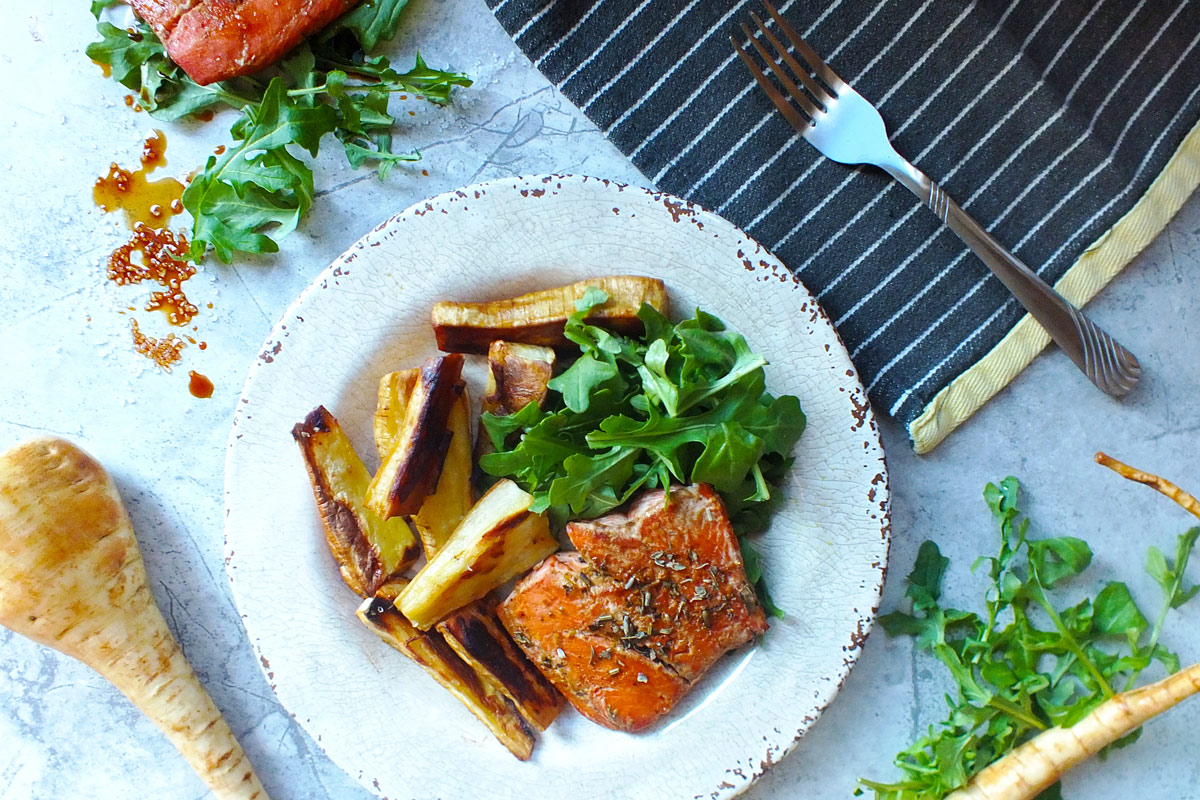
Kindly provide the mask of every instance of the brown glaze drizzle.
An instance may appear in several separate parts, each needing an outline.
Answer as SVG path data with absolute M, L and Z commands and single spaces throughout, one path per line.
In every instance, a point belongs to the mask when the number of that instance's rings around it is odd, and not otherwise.
M 114 162 L 110 166 L 108 174 L 97 179 L 93 188 L 93 199 L 96 205 L 106 212 L 123 211 L 128 228 L 133 229 L 139 223 L 161 227 L 168 225 L 172 217 L 183 210 L 181 199 L 184 185 L 172 177 L 151 181 L 146 176 L 165 163 L 166 137 L 161 131 L 154 131 L 144 142 L 141 158 L 142 168 L 134 171 L 124 169 Z
M 162 288 L 152 292 L 143 310 L 164 312 L 170 325 L 185 327 L 198 315 L 198 308 L 186 296 L 183 284 L 197 273 L 195 265 L 186 261 L 190 243 L 182 233 L 173 233 L 167 226 L 172 217 L 185 211 L 182 202 L 183 184 L 171 178 L 151 182 L 145 176 L 166 163 L 166 136 L 157 130 L 145 138 L 140 158 L 141 169 L 127 170 L 113 162 L 108 175 L 97 180 L 92 193 L 96 204 L 107 212 L 122 210 L 132 233 L 131 239 L 111 253 L 106 265 L 106 277 L 118 285 L 135 285 L 149 280 Z M 136 319 L 130 321 L 134 351 L 148 358 L 165 371 L 181 361 L 183 351 L 189 342 L 204 351 L 208 345 L 189 336 L 180 337 L 173 333 L 157 338 L 143 334 Z M 189 391 L 196 398 L 212 397 L 213 383 L 207 377 L 193 370 L 189 374 Z
M 198 308 L 186 298 L 182 284 L 196 273 L 195 265 L 182 260 L 188 251 L 188 242 L 184 236 L 164 229 L 154 229 L 140 223 L 135 228 L 133 237 L 110 255 L 107 266 L 107 277 L 119 285 L 130 285 L 153 279 L 164 290 L 153 292 L 145 307 L 146 311 L 163 310 L 172 325 L 185 326 L 198 314 Z M 140 258 L 134 259 L 134 253 L 140 254 Z

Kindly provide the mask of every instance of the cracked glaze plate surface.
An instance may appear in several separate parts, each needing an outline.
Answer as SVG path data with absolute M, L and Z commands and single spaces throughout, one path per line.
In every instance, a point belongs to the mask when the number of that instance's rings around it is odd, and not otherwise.
M 231 430 L 226 472 L 226 562 L 236 602 L 270 684 L 282 702 L 334 761 L 372 790 L 388 798 L 717 798 L 737 794 L 792 748 L 833 698 L 857 656 L 877 608 L 889 543 L 888 488 L 882 448 L 865 393 L 832 325 L 806 289 L 771 255 L 729 223 L 679 199 L 592 178 L 543 176 L 495 181 L 440 196 L 399 213 L 359 240 L 305 291 L 277 324 L 250 373 Z M 540 738 L 531 762 L 517 762 L 448 692 L 356 622 L 357 598 L 342 584 L 324 540 L 303 465 L 289 430 L 315 406 L 323 403 L 338 417 L 370 468 L 377 466 L 370 431 L 378 377 L 437 353 L 428 317 L 436 299 L 488 300 L 616 272 L 663 278 L 677 314 L 701 306 L 740 332 L 769 360 L 768 389 L 798 395 L 808 418 L 781 509 L 759 540 L 772 593 L 788 618 L 774 621 L 763 642 L 727 655 L 664 720 L 642 735 L 621 734 L 589 723 L 569 707 Z M 473 397 L 479 397 L 481 363 L 467 373 Z

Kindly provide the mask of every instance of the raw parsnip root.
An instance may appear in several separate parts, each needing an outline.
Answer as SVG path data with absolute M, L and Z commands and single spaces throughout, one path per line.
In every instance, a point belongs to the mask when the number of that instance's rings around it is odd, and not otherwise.
M 69 441 L 42 437 L 0 453 L 0 624 L 84 662 L 115 685 L 164 732 L 218 799 L 227 800 L 267 800 L 267 796 L 234 735 L 193 672 L 149 591 L 142 558 L 127 514 L 112 481 L 101 465 Z
M 1158 476 L 1138 470 L 1102 452 L 1097 452 L 1095 456 L 1096 462 L 1111 469 L 1126 478 L 1150 486 L 1161 493 L 1170 498 L 1190 513 L 1200 518 L 1200 501 L 1173 483 Z
M 966 787 L 948 795 L 944 800 L 1031 800 L 1059 780 L 1065 772 L 1190 696 L 1200 693 L 1200 662 L 1175 673 L 1156 683 L 1111 697 L 1070 728 L 1051 728 L 1033 738 L 979 772 Z M 1200 501 L 1170 481 L 1132 467 L 1099 451 L 1094 460 L 1126 478 L 1149 486 L 1170 498 L 1195 516 L 1200 517 Z
M 1137 728 L 1151 718 L 1169 709 L 1181 701 L 1200 692 L 1200 662 L 1153 684 L 1112 697 L 1070 728 L 1051 728 L 1030 740 L 978 773 L 968 786 L 947 796 L 944 800 L 1030 800 L 1059 780 L 1064 773 Z

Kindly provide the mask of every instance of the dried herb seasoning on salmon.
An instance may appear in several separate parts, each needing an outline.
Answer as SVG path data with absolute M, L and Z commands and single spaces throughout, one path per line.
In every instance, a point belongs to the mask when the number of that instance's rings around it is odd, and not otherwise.
M 534 663 L 583 715 L 602 725 L 632 732 L 646 728 L 669 710 L 722 655 L 767 631 L 767 621 L 745 573 L 737 541 L 720 499 L 709 485 L 672 486 L 669 504 L 662 489 L 642 493 L 627 512 L 569 524 L 567 531 L 578 553 L 562 553 L 545 561 L 516 587 L 500 608 L 501 620 Z

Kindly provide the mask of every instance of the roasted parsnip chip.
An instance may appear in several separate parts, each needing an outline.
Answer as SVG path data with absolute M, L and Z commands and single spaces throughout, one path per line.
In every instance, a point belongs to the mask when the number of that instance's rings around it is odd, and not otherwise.
M 447 542 L 423 567 L 399 596 L 396 605 L 417 628 L 428 629 L 450 613 L 487 593 L 523 572 L 558 548 L 545 516 L 529 511 L 533 498 L 510 480 L 501 480 L 490 489 L 470 511 Z
M 411 517 L 424 546 L 426 558 L 432 558 L 451 536 L 473 505 L 474 496 L 471 483 L 472 453 L 470 430 L 470 400 L 466 390 L 454 402 L 446 427 L 451 437 L 434 492 L 426 497 L 417 513 Z
M 420 369 L 420 374 L 406 407 L 403 422 L 387 455 L 367 490 L 366 505 L 383 519 L 417 513 L 425 499 L 436 487 L 443 460 L 451 438 L 446 425 L 456 400 L 466 388 L 461 378 L 463 355 L 451 354 L 427 360 Z
M 516 413 L 531 401 L 543 406 L 548 392 L 548 382 L 553 376 L 556 357 L 553 348 L 503 341 L 494 341 L 488 348 L 488 372 L 486 393 L 481 402 L 482 410 L 500 415 Z
M 447 352 L 486 353 L 492 341 L 500 340 L 559 348 L 576 348 L 563 334 L 566 320 L 575 310 L 575 302 L 582 297 L 588 287 L 598 287 L 608 294 L 609 300 L 595 309 L 588 317 L 589 322 L 625 334 L 641 334 L 644 326 L 636 314 L 644 301 L 664 314 L 669 313 L 666 288 L 661 280 L 637 276 L 612 276 L 592 279 L 561 287 L 535 292 L 510 299 L 479 303 L 440 302 L 433 306 L 432 320 L 438 347 Z
M 313 489 L 328 544 L 346 584 L 360 596 L 371 596 L 393 576 L 410 566 L 420 553 L 420 547 L 412 530 L 402 518 L 384 520 L 363 504 L 371 476 L 337 421 L 324 406 L 320 406 L 294 427 L 292 433 L 300 447 Z
M 438 624 L 436 629 L 463 660 L 472 666 L 481 679 L 511 700 L 522 716 L 540 730 L 545 730 L 558 714 L 565 703 L 564 698 L 516 645 L 500 622 L 495 610 L 497 604 L 490 595 L 462 608 Z
M 368 598 L 358 608 L 356 614 L 362 622 L 388 644 L 413 660 L 456 697 L 520 760 L 529 760 L 535 743 L 533 731 L 508 698 L 484 682 L 471 666 L 462 660 L 437 631 L 423 632 L 416 629 L 399 613 L 391 602 L 382 598 Z
M 374 439 L 381 463 L 386 459 L 400 433 L 409 399 L 419 378 L 420 369 L 408 369 L 386 374 L 380 380 L 377 396 L 377 407 L 374 417 Z

